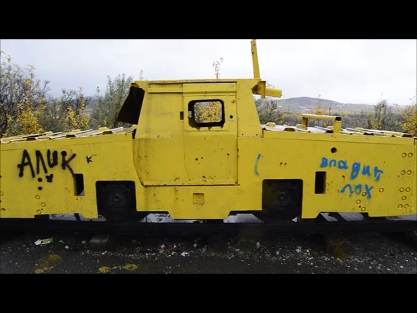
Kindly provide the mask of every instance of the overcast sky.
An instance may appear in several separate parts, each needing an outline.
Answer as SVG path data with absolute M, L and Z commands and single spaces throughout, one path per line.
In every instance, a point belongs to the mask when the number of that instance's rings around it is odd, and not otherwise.
M 12 57 L 14 62 L 21 66 L 35 65 L 39 78 L 50 81 L 50 86 L 54 95 L 59 94 L 62 88 L 72 89 L 83 87 L 86 95 L 94 95 L 97 86 L 104 90 L 108 74 L 111 78 L 124 73 L 139 79 L 141 69 L 146 80 L 214 78 L 213 61 L 224 58 L 221 68 L 221 78 L 249 78 L 253 76 L 250 46 L 250 39 L 246 40 L 1 40 L 1 50 Z M 417 88 L 416 77 L 416 52 L 417 40 L 257 40 L 261 78 L 283 90 L 283 98 L 302 97 L 319 97 L 344 103 L 358 103 L 375 104 L 383 98 L 392 103 L 407 105 L 411 103 L 409 99 L 415 96 Z

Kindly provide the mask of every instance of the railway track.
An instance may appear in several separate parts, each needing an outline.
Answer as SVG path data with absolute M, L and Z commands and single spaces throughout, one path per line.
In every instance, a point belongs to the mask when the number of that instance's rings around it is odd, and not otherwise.
M 396 242 L 401 242 L 417 252 L 417 218 L 404 219 L 369 218 L 365 215 L 359 220 L 345 220 L 342 214 L 323 214 L 313 221 L 304 221 L 296 220 L 292 222 L 271 224 L 260 222 L 200 222 L 186 221 L 189 223 L 179 222 L 145 222 L 113 224 L 105 221 L 83 221 L 79 217 L 71 220 L 0 219 L 0 233 L 3 238 L 8 238 L 7 234 L 23 233 L 50 236 L 62 234 L 69 235 L 87 235 L 88 247 L 93 250 L 108 249 L 108 243 L 112 242 L 121 236 L 144 236 L 149 238 L 156 237 L 168 238 L 189 237 L 198 237 L 206 241 L 208 246 L 222 246 L 222 241 L 220 237 L 231 237 L 261 240 L 269 238 L 273 240 L 289 236 L 307 239 L 319 244 L 328 254 L 333 256 L 344 250 L 351 237 L 366 233 L 380 233 Z
M 322 214 L 316 220 L 310 221 L 303 221 L 299 220 L 290 222 L 276 223 L 214 223 L 196 222 L 192 223 L 159 222 L 115 223 L 111 223 L 103 221 L 74 221 L 52 220 L 18 219 L 0 219 L 0 232 L 6 232 L 17 231 L 21 232 L 64 233 L 84 233 L 102 235 L 118 234 L 129 235 L 171 236 L 194 235 L 248 235 L 271 234 L 316 234 L 339 233 L 370 232 L 401 233 L 417 233 L 417 220 L 413 219 L 409 220 L 401 219 L 371 218 L 366 218 L 359 220 L 348 221 L 339 214 L 331 214 L 332 220 Z

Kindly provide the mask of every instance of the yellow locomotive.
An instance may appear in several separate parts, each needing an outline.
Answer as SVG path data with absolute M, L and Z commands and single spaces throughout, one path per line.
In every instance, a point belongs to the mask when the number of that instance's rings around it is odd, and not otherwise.
M 281 97 L 281 90 L 267 87 L 260 77 L 256 45 L 256 40 L 251 41 L 254 72 L 254 79 L 180 80 L 170 81 L 137 81 L 131 84 L 129 95 L 118 115 L 118 121 L 134 124 L 131 128 L 101 129 L 66 133 L 45 133 L 1 139 L 0 196 L 0 218 L 32 218 L 45 215 L 79 213 L 85 218 L 93 219 L 102 216 L 113 222 L 143 219 L 147 214 L 158 212 L 169 213 L 173 220 L 222 220 L 234 213 L 250 213 L 267 222 L 287 221 L 295 218 L 314 219 L 321 213 L 337 212 L 366 213 L 370 217 L 404 216 L 416 214 L 417 139 L 403 133 L 358 129 L 342 129 L 342 117 L 304 114 L 298 126 L 261 125 L 256 108 L 253 95 Z M 196 112 L 201 107 L 217 110 L 216 119 L 205 122 L 198 119 Z M 308 127 L 310 119 L 323 119 L 332 121 L 333 125 L 327 128 Z

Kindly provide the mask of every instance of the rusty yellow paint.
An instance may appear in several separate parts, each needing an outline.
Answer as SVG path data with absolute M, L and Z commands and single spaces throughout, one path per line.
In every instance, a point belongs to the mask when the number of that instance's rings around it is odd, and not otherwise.
M 49 271 L 57 266 L 62 263 L 63 259 L 59 256 L 54 254 L 51 254 L 37 261 L 36 264 L 35 273 L 38 274 L 44 273 Z
M 367 213 L 371 216 L 396 216 L 416 214 L 417 141 L 403 134 L 360 129 L 342 129 L 342 120 L 336 117 L 305 115 L 297 127 L 285 127 L 278 132 L 272 124 L 261 126 L 252 94 L 281 96 L 280 89 L 266 88 L 255 65 L 255 77 L 247 79 L 187 80 L 169 81 L 137 81 L 132 84 L 132 89 L 143 89 L 144 95 L 140 115 L 135 126 L 128 129 L 103 129 L 67 134 L 41 134 L 37 136 L 2 139 L 0 176 L 1 218 L 30 218 L 38 214 L 57 214 L 80 213 L 86 218 L 98 218 L 96 187 L 96 181 L 130 181 L 135 182 L 136 210 L 144 212 L 168 212 L 173 219 L 224 219 L 233 211 L 255 212 L 262 210 L 262 182 L 267 179 L 299 179 L 303 181 L 302 218 L 315 218 L 320 212 L 336 212 Z M 222 125 L 200 126 L 193 125 L 190 102 L 207 100 L 222 101 L 224 108 Z M 308 128 L 308 119 L 326 119 L 335 123 L 326 130 Z M 325 172 L 322 191 L 316 194 L 316 172 Z M 84 188 L 81 194 L 76 194 L 76 179 L 82 174 Z M 54 164 L 54 153 L 58 157 Z

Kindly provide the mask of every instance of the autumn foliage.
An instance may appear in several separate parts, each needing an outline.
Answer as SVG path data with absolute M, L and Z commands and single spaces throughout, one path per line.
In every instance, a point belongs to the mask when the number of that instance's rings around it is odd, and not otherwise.
M 32 65 L 22 68 L 16 64 L 12 63 L 12 58 L 1 53 L 0 84 L 0 136 L 11 136 L 26 133 L 36 133 L 42 131 L 42 126 L 39 121 L 42 111 L 45 107 L 47 102 L 48 82 L 42 82 L 35 77 L 35 69 Z
M 416 137 L 417 137 L 417 103 L 416 96 L 410 100 L 414 101 L 412 102 L 414 103 L 404 108 L 399 107 L 401 106 L 396 105 L 396 108 L 399 113 L 402 117 L 402 121 L 398 122 L 404 131 L 405 131 L 411 134 Z
M 197 123 L 211 123 L 220 122 L 223 118 L 223 112 L 222 108 L 223 106 L 221 102 L 217 101 L 212 101 L 208 102 L 200 102 L 195 104 L 194 109 L 195 114 Z
M 130 84 L 134 81 L 133 77 L 122 74 L 112 79 L 108 75 L 106 89 L 104 93 L 97 87 L 96 96 L 96 105 L 92 112 L 90 125 L 94 128 L 101 127 L 105 127 L 114 128 L 122 126 L 130 126 L 123 123 L 117 122 L 116 119 L 117 115 L 129 93 Z M 140 74 L 142 77 L 142 70 Z
M 69 131 L 78 129 L 83 130 L 88 128 L 89 117 L 85 114 L 86 104 L 85 97 L 81 88 L 77 91 L 71 90 L 62 90 L 62 96 L 57 98 L 51 97 L 49 93 L 48 81 L 41 82 L 35 75 L 35 66 L 30 66 L 23 68 L 12 62 L 12 58 L 1 52 L 0 91 L 0 137 L 7 136 L 14 136 L 26 134 L 34 134 L 41 133 L 45 131 Z
M 77 90 L 62 89 L 60 96 L 50 96 L 49 81 L 42 81 L 36 77 L 36 70 L 34 66 L 21 67 L 13 62 L 11 57 L 1 51 L 0 83 L 0 137 L 40 133 L 47 131 L 60 132 L 91 129 L 104 126 L 112 128 L 127 125 L 116 122 L 116 116 L 128 94 L 133 77 L 124 75 L 119 75 L 114 78 L 108 77 L 106 89 L 103 93 L 98 89 L 95 98 L 85 96 L 81 87 Z M 311 113 L 338 115 L 343 116 L 343 127 L 359 127 L 407 132 L 417 137 L 417 107 L 416 96 L 412 100 L 412 104 L 406 107 L 394 106 L 389 106 L 386 100 L 381 100 L 367 112 L 338 112 L 330 108 L 322 107 L 320 95 L 318 102 Z M 289 108 L 280 107 L 277 100 L 273 98 L 254 99 L 261 123 L 274 122 L 278 124 L 297 125 L 301 120 L 301 112 L 290 112 Z M 218 122 L 223 119 L 222 103 L 217 101 L 198 103 L 195 107 L 196 123 L 209 123 Z M 219 79 L 221 70 L 220 65 L 225 61 L 221 58 L 211 64 L 214 69 L 215 78 Z M 327 126 L 319 124 L 324 122 L 311 121 L 318 126 Z

